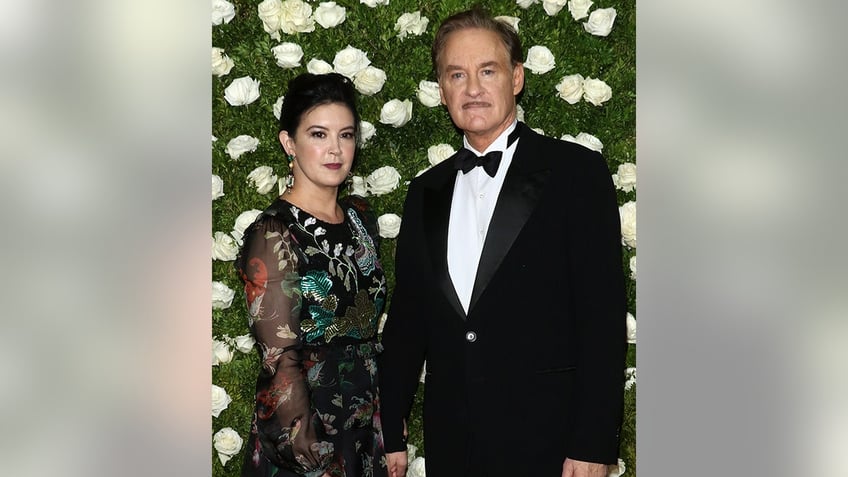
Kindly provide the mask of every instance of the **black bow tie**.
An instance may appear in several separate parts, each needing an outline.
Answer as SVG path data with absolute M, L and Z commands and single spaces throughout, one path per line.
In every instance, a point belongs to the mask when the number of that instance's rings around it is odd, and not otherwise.
M 491 177 L 495 176 L 502 157 L 502 151 L 492 151 L 482 156 L 478 156 L 466 147 L 456 153 L 455 160 L 455 168 L 462 171 L 464 174 L 469 172 L 478 166 L 483 167 L 484 171 Z M 515 130 L 509 136 L 507 142 L 507 148 L 517 139 L 520 133 L 521 123 L 517 123 Z
M 502 155 L 502 151 L 492 151 L 482 156 L 478 156 L 473 152 L 468 149 L 464 148 L 457 153 L 455 160 L 455 165 L 456 169 L 460 170 L 464 173 L 468 173 L 476 167 L 481 166 L 490 177 L 494 177 L 497 171 Z

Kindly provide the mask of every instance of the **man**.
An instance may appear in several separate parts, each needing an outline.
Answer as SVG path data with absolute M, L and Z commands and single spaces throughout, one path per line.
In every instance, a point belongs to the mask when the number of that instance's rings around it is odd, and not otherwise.
M 608 167 L 601 155 L 579 145 L 541 136 L 516 120 L 516 99 L 524 84 L 521 44 L 514 30 L 478 8 L 449 17 L 437 32 L 432 52 L 442 100 L 456 126 L 463 131 L 465 148 L 413 181 L 409 187 L 396 254 L 396 287 L 382 340 L 385 349 L 380 362 L 383 430 L 389 470 L 396 477 L 406 471 L 404 420 L 409 414 L 422 364 L 426 360 L 424 415 L 426 473 L 439 477 L 607 476 L 606 464 L 616 464 L 623 403 L 623 374 L 626 345 L 626 309 L 617 202 Z M 476 158 L 494 150 L 497 157 Z

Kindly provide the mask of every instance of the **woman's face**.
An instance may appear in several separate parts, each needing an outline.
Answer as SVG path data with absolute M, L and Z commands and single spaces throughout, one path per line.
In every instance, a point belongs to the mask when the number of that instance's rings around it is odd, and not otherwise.
M 336 188 L 345 180 L 352 166 L 356 144 L 355 129 L 353 116 L 348 107 L 340 103 L 330 103 L 317 106 L 303 115 L 293 138 L 287 131 L 280 132 L 279 138 L 287 154 L 295 156 L 292 166 L 296 189 L 303 187 Z

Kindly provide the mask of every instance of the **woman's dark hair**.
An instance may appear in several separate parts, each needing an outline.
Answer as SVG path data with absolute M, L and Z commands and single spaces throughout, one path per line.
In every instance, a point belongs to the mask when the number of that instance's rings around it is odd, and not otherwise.
M 455 14 L 449 17 L 442 22 L 436 33 L 431 51 L 432 64 L 437 78 L 440 74 L 440 64 L 441 56 L 449 35 L 456 31 L 475 28 L 491 31 L 497 34 L 508 52 L 513 67 L 522 62 L 522 47 L 520 39 L 516 31 L 506 22 L 495 20 L 489 12 L 479 6 L 472 7 L 472 9 Z
M 352 82 L 346 77 L 338 73 L 318 74 L 304 73 L 289 81 L 287 90 L 282 105 L 279 124 L 279 131 L 286 131 L 293 137 L 304 115 L 319 105 L 337 103 L 344 105 L 351 111 L 354 121 L 355 134 L 358 142 L 359 136 L 359 125 L 360 119 L 356 104 L 356 93 Z

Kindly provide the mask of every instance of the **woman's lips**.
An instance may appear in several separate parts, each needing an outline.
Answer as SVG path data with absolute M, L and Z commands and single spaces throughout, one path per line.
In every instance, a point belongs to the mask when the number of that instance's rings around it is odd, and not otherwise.
M 341 168 L 343 164 L 339 163 L 331 163 L 329 164 L 325 164 L 325 168 L 326 167 L 333 170 L 337 170 Z

